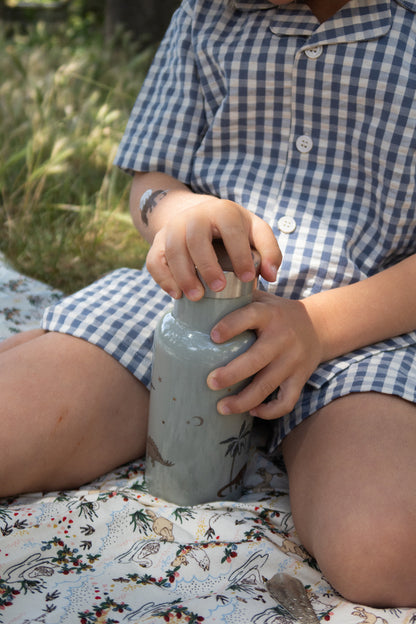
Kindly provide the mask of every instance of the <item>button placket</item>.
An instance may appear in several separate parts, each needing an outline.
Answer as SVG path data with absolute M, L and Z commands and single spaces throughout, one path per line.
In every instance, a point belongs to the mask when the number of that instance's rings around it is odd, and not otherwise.
M 294 181 L 301 178 L 308 167 L 309 155 L 312 151 L 311 158 L 318 147 L 317 142 L 318 133 L 315 133 L 315 122 L 311 105 L 311 95 L 314 91 L 316 76 L 316 66 L 306 55 L 304 45 L 301 47 L 297 47 L 294 57 L 294 61 L 291 76 L 291 119 L 290 140 L 288 145 L 287 162 L 276 199 L 277 204 L 281 205 L 287 198 L 292 199 L 297 192 L 293 189 Z M 283 240 L 294 232 L 299 226 L 292 217 L 290 222 L 286 221 L 288 216 L 284 215 L 276 226 L 283 235 Z M 306 50 L 314 49 L 313 56 L 318 55 L 315 49 L 322 46 L 314 45 Z M 323 48 L 318 53 L 319 57 L 323 53 Z
M 323 46 L 315 46 L 315 47 L 306 49 L 302 52 L 299 52 L 297 56 L 298 60 L 298 67 L 303 65 L 303 70 L 305 73 L 305 77 L 310 74 L 311 81 L 313 78 L 314 71 L 308 71 L 308 62 L 304 57 L 317 58 L 322 54 Z M 295 135 L 295 146 L 297 151 L 302 154 L 308 154 L 314 148 L 314 143 L 310 134 L 303 133 L 301 134 Z M 307 98 L 307 91 L 305 91 L 302 97 Z M 301 61 L 303 56 L 303 62 Z

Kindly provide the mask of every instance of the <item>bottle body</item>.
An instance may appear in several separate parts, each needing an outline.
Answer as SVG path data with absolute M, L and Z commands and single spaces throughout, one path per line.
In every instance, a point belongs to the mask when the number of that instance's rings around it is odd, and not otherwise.
M 218 400 L 229 394 L 235 394 L 243 388 L 247 381 L 219 391 L 210 390 L 206 382 L 208 374 L 217 367 L 224 365 L 248 349 L 255 340 L 255 332 L 248 331 L 222 344 L 216 344 L 210 338 L 210 330 L 222 316 L 252 301 L 250 294 L 230 299 L 203 299 L 199 302 L 191 302 L 183 298 L 175 302 L 173 309 L 164 315 L 155 333 L 146 466 L 146 481 L 152 494 L 169 501 L 185 506 L 217 500 L 233 500 L 240 496 L 243 477 L 248 456 L 252 418 L 248 413 L 224 416 L 219 414 L 216 407 Z

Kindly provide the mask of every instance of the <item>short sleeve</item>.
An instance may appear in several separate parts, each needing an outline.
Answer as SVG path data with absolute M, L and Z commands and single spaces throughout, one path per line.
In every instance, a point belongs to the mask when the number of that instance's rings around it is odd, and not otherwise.
M 162 171 L 171 175 L 185 183 L 190 183 L 193 158 L 194 154 L 200 143 L 206 124 L 204 109 L 192 44 L 194 0 L 184 0 L 181 6 L 174 14 L 165 36 L 156 54 L 134 106 L 115 159 L 115 164 L 128 171 Z

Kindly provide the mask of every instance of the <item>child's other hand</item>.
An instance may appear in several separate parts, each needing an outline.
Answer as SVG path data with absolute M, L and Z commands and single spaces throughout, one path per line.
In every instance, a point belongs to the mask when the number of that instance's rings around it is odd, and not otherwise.
M 285 299 L 260 291 L 256 291 L 253 303 L 231 313 L 222 319 L 212 330 L 211 337 L 216 342 L 222 343 L 248 329 L 255 330 L 258 339 L 248 350 L 225 366 L 212 371 L 208 377 L 208 385 L 212 390 L 221 389 L 248 378 L 254 376 L 249 385 L 236 395 L 222 399 L 218 404 L 218 412 L 223 413 L 239 413 L 250 411 L 253 415 L 266 419 L 273 419 L 283 416 L 292 410 L 306 381 L 321 361 L 322 353 L 322 345 L 304 305 L 301 301 Z M 277 397 L 267 403 L 263 403 L 268 396 L 279 387 Z
M 242 281 L 249 281 L 255 278 L 255 270 L 250 245 L 257 249 L 261 257 L 260 273 L 267 281 L 275 281 L 277 270 L 281 261 L 281 253 L 271 227 L 258 217 L 234 202 L 200 195 L 199 202 L 174 214 L 156 234 L 147 257 L 147 268 L 157 283 L 174 298 L 180 298 L 183 292 L 187 298 L 196 301 L 204 295 L 204 289 L 195 272 L 196 266 L 204 280 L 213 291 L 221 291 L 225 286 L 225 277 L 217 261 L 211 240 L 215 238 L 222 238 L 237 275 Z

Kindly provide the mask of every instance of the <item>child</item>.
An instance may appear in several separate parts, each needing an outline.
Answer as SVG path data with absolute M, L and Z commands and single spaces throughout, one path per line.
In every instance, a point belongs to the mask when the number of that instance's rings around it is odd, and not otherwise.
M 4 342 L 1 355 L 2 438 L 1 493 L 75 486 L 144 453 L 153 330 L 171 297 L 198 300 L 203 294 L 194 266 L 214 291 L 224 287 L 224 277 L 213 256 L 211 238 L 222 237 L 241 280 L 253 278 L 250 244 L 261 253 L 261 275 L 254 303 L 225 317 L 212 331 L 212 340 L 222 342 L 250 327 L 259 337 L 249 352 L 210 374 L 206 383 L 214 390 L 254 375 L 247 389 L 218 403 L 220 414 L 247 411 L 271 423 L 271 451 L 281 445 L 288 470 L 293 516 L 300 538 L 328 579 L 348 600 L 380 606 L 416 606 L 416 498 L 414 485 L 416 476 L 416 135 L 414 62 L 416 45 L 416 0 L 184 0 L 172 21 L 132 113 L 115 162 L 134 174 L 130 202 L 134 223 L 151 245 L 145 271 L 119 270 L 46 311 L 42 329 Z M 264 401 L 277 388 L 274 400 Z

